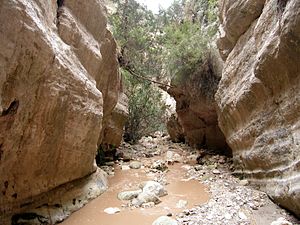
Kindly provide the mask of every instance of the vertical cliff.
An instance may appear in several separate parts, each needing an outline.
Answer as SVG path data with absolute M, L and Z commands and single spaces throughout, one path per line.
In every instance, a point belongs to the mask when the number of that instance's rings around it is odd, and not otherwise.
M 105 11 L 100 0 L 88 0 L 84 1 L 66 0 L 53 1 L 39 0 L 0 1 L 0 38 L 0 113 L 0 216 L 6 214 L 21 210 L 34 203 L 45 200 L 44 193 L 53 193 L 47 196 L 47 201 L 54 201 L 55 195 L 68 196 L 62 192 L 55 191 L 58 186 L 65 191 L 71 189 L 74 185 L 60 186 L 83 177 L 91 184 L 82 185 L 85 181 L 75 181 L 80 183 L 82 190 L 76 192 L 74 198 L 79 195 L 86 195 L 86 198 L 99 194 L 106 188 L 105 179 L 100 170 L 90 178 L 86 177 L 97 170 L 94 162 L 98 141 L 103 142 L 112 135 L 119 137 L 113 144 L 117 145 L 122 135 L 122 129 L 126 112 L 126 101 L 120 101 L 119 97 L 122 93 L 121 82 L 116 55 L 116 44 L 111 34 L 106 27 Z M 122 119 L 109 126 L 118 115 L 122 115 Z M 106 135 L 106 128 L 112 126 L 114 131 Z M 86 185 L 91 185 L 89 191 Z
M 178 141 L 178 139 L 184 139 L 189 145 L 200 148 L 206 148 L 220 151 L 227 154 L 230 154 L 230 150 L 228 147 L 223 134 L 218 126 L 218 121 L 216 109 L 216 103 L 214 99 L 214 95 L 217 89 L 221 74 L 220 71 L 221 66 L 218 60 L 218 55 L 211 54 L 203 63 L 198 65 L 197 69 L 192 73 L 184 75 L 181 82 L 178 82 L 168 89 L 168 93 L 176 100 L 176 106 L 177 120 L 171 117 L 167 125 L 170 136 L 174 141 Z
M 225 62 L 222 78 L 216 96 L 218 107 L 219 123 L 233 152 L 234 160 L 237 167 L 236 172 L 245 176 L 264 190 L 277 202 L 292 211 L 299 216 L 300 212 L 300 125 L 299 121 L 300 115 L 300 57 L 300 0 L 254 0 L 240 1 L 222 0 L 220 5 L 221 35 L 218 44 L 221 53 Z

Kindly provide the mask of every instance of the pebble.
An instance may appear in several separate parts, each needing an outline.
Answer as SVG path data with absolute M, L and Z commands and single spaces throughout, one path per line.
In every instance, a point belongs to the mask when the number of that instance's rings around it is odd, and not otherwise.
M 215 169 L 211 172 L 213 172 L 213 174 L 220 174 L 221 172 L 219 170 Z
M 152 208 L 156 205 L 155 204 L 154 202 L 147 202 L 149 203 L 144 203 L 142 204 L 142 208 Z
M 205 155 L 201 161 L 201 165 L 190 165 L 184 164 L 181 166 L 187 174 L 183 180 L 187 181 L 191 179 L 200 181 L 209 188 L 210 196 L 208 203 L 199 205 L 192 209 L 186 209 L 176 215 L 177 220 L 176 224 L 189 225 L 203 224 L 208 225 L 221 225 L 225 224 L 236 225 L 248 225 L 252 224 L 252 220 L 254 215 L 253 210 L 257 210 L 261 207 L 267 204 L 273 204 L 263 192 L 254 189 L 248 186 L 249 182 L 245 179 L 241 180 L 231 175 L 234 168 L 231 159 L 224 156 L 214 155 Z M 136 147 L 133 154 L 136 159 L 147 153 L 154 155 L 163 153 L 162 160 L 155 159 L 144 162 L 147 170 L 147 176 L 151 174 L 151 180 L 157 181 L 161 184 L 165 185 L 161 178 L 168 170 L 166 160 L 166 155 L 167 151 L 177 152 L 183 157 L 183 161 L 189 162 L 189 156 L 196 159 L 199 156 L 198 151 L 194 151 L 189 147 L 184 145 L 171 143 L 165 140 L 160 142 L 153 138 L 146 141 L 154 141 L 153 146 L 156 145 L 155 149 L 151 147 L 144 148 Z M 262 215 L 259 211 L 255 213 L 264 218 L 273 218 L 274 221 L 272 225 L 292 225 L 287 220 L 293 221 L 293 225 L 299 223 L 294 223 L 294 219 L 288 214 L 284 215 L 282 209 L 282 214 L 277 213 L 273 214 L 267 213 Z M 161 213 L 168 217 L 175 216 L 171 213 L 176 204 L 170 205 L 168 209 L 164 208 Z M 141 207 L 147 207 L 154 203 L 146 203 Z M 276 219 L 282 216 L 288 220 L 281 219 L 277 221 Z M 174 157 L 174 154 L 168 153 L 170 158 Z M 157 223 L 154 225 L 167 225 L 164 223 Z M 160 201 L 164 201 L 163 196 Z M 150 146 L 146 142 L 145 145 Z M 168 148 L 164 148 L 167 144 Z M 171 165 L 169 170 L 172 170 Z M 269 223 L 263 225 L 270 225 Z
M 132 169 L 140 169 L 142 165 L 142 163 L 138 161 L 132 161 L 131 163 L 130 161 L 129 167 Z
M 118 195 L 118 199 L 121 200 L 131 200 L 137 197 L 142 191 L 143 190 L 136 190 L 132 191 L 128 191 L 120 192 Z
M 175 220 L 167 216 L 162 216 L 160 217 L 153 222 L 152 225 L 178 225 L 178 222 Z
M 233 217 L 228 213 L 227 212 L 224 216 L 224 218 L 227 220 L 229 220 Z
M 239 218 L 242 220 L 247 220 L 248 219 L 246 215 L 242 212 L 240 211 L 238 214 Z
M 130 169 L 129 165 L 122 165 L 121 168 L 123 170 L 130 170 Z
M 294 225 L 285 219 L 286 218 L 281 217 L 277 219 L 277 220 L 272 222 L 271 225 Z
M 104 209 L 104 212 L 108 214 L 115 214 L 120 212 L 120 209 L 116 207 L 111 207 Z
M 189 203 L 185 200 L 179 200 L 177 204 L 176 203 L 176 208 L 185 208 L 188 204 Z
M 242 180 L 238 183 L 242 186 L 245 186 L 249 184 L 248 180 Z

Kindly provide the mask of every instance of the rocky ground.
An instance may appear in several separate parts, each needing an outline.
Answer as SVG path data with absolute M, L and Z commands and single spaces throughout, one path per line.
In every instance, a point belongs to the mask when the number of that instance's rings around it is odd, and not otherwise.
M 130 145 L 125 143 L 116 151 L 120 159 L 116 162 L 123 170 L 145 168 L 148 173 L 156 173 L 154 181 L 165 187 L 169 182 L 165 179 L 169 164 L 181 163 L 186 173 L 186 180 L 196 180 L 207 186 L 210 194 L 210 200 L 204 204 L 200 204 L 188 209 L 183 207 L 181 212 L 174 214 L 170 213 L 154 222 L 153 225 L 175 224 L 190 225 L 202 224 L 209 225 L 225 224 L 236 225 L 281 225 L 300 224 L 300 222 L 290 214 L 273 203 L 265 193 L 254 189 L 247 181 L 234 176 L 232 174 L 234 170 L 231 159 L 221 155 L 217 155 L 204 149 L 193 149 L 183 144 L 170 142 L 168 138 L 157 134 L 156 136 L 143 138 L 137 145 Z M 129 197 L 125 193 L 128 203 L 123 207 L 143 207 L 146 203 L 146 207 L 151 207 L 152 201 L 157 204 L 164 200 L 160 197 L 165 194 L 163 188 L 161 193 L 156 189 L 157 195 L 151 198 L 146 198 L 143 194 L 145 183 L 140 190 L 133 190 L 133 196 Z M 112 163 L 108 163 L 103 168 L 109 175 L 114 176 Z

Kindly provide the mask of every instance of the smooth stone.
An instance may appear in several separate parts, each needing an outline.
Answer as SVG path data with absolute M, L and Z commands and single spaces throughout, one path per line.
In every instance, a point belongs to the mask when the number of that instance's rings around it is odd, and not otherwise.
M 136 190 L 132 191 L 124 191 L 119 193 L 118 195 L 118 199 L 121 200 L 131 200 L 137 197 L 142 191 L 143 190 Z
M 121 168 L 121 170 L 130 170 L 130 167 L 127 165 L 122 165 Z
M 158 196 L 152 193 L 147 192 L 143 192 L 141 193 L 136 197 L 138 198 L 133 199 L 132 204 L 136 205 L 137 206 L 141 206 L 143 203 L 154 202 L 155 204 L 159 204 L 161 201 Z
M 142 163 L 138 161 L 132 161 L 131 163 L 130 161 L 129 167 L 132 169 L 140 169 L 142 165 Z
M 163 186 L 159 183 L 155 181 L 148 181 L 144 184 L 143 191 L 145 193 L 150 193 L 155 195 L 159 197 L 161 197 L 167 195 L 167 192 Z
M 228 220 L 232 219 L 232 216 L 228 213 L 227 212 L 224 216 L 225 219 Z
M 249 184 L 249 181 L 247 180 L 240 180 L 239 184 L 243 186 L 245 186 Z
M 247 220 L 248 219 L 246 215 L 242 212 L 240 211 L 238 214 L 239 218 L 243 220 Z
M 179 200 L 177 204 L 176 203 L 176 208 L 185 208 L 188 204 L 189 203 L 185 200 Z
M 104 212 L 108 214 L 115 214 L 120 212 L 120 209 L 116 207 L 111 207 L 104 209 Z
M 211 172 L 213 172 L 213 174 L 220 174 L 221 172 L 219 170 L 215 169 Z
M 162 216 L 160 217 L 153 222 L 152 225 L 178 225 L 178 222 L 175 220 L 167 216 Z
M 272 222 L 271 225 L 294 225 L 285 219 L 286 218 L 281 217 L 277 219 L 277 220 Z

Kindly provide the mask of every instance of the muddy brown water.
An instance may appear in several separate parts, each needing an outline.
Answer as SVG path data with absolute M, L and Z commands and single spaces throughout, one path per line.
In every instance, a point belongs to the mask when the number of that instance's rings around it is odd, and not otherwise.
M 119 192 L 127 190 L 136 190 L 139 184 L 144 181 L 151 180 L 157 175 L 150 176 L 146 174 L 146 169 L 130 170 L 121 170 L 117 166 L 115 169 L 115 176 L 109 178 L 109 189 L 103 194 L 89 203 L 81 209 L 74 213 L 66 220 L 61 225 L 151 225 L 154 220 L 160 216 L 170 213 L 175 214 L 185 210 L 176 208 L 176 203 L 180 200 L 187 200 L 188 204 L 187 208 L 191 208 L 197 205 L 203 204 L 209 200 L 209 194 L 206 187 L 198 181 L 186 179 L 184 176 L 186 171 L 183 166 L 183 164 L 176 164 L 169 167 L 169 171 L 166 176 L 169 184 L 165 186 L 169 194 L 166 196 L 161 198 L 162 202 L 154 207 L 146 209 L 142 208 L 132 209 L 126 208 L 122 208 L 122 205 L 128 203 L 118 200 L 117 195 Z M 121 212 L 113 215 L 106 214 L 103 210 L 109 207 L 117 207 L 121 209 Z

